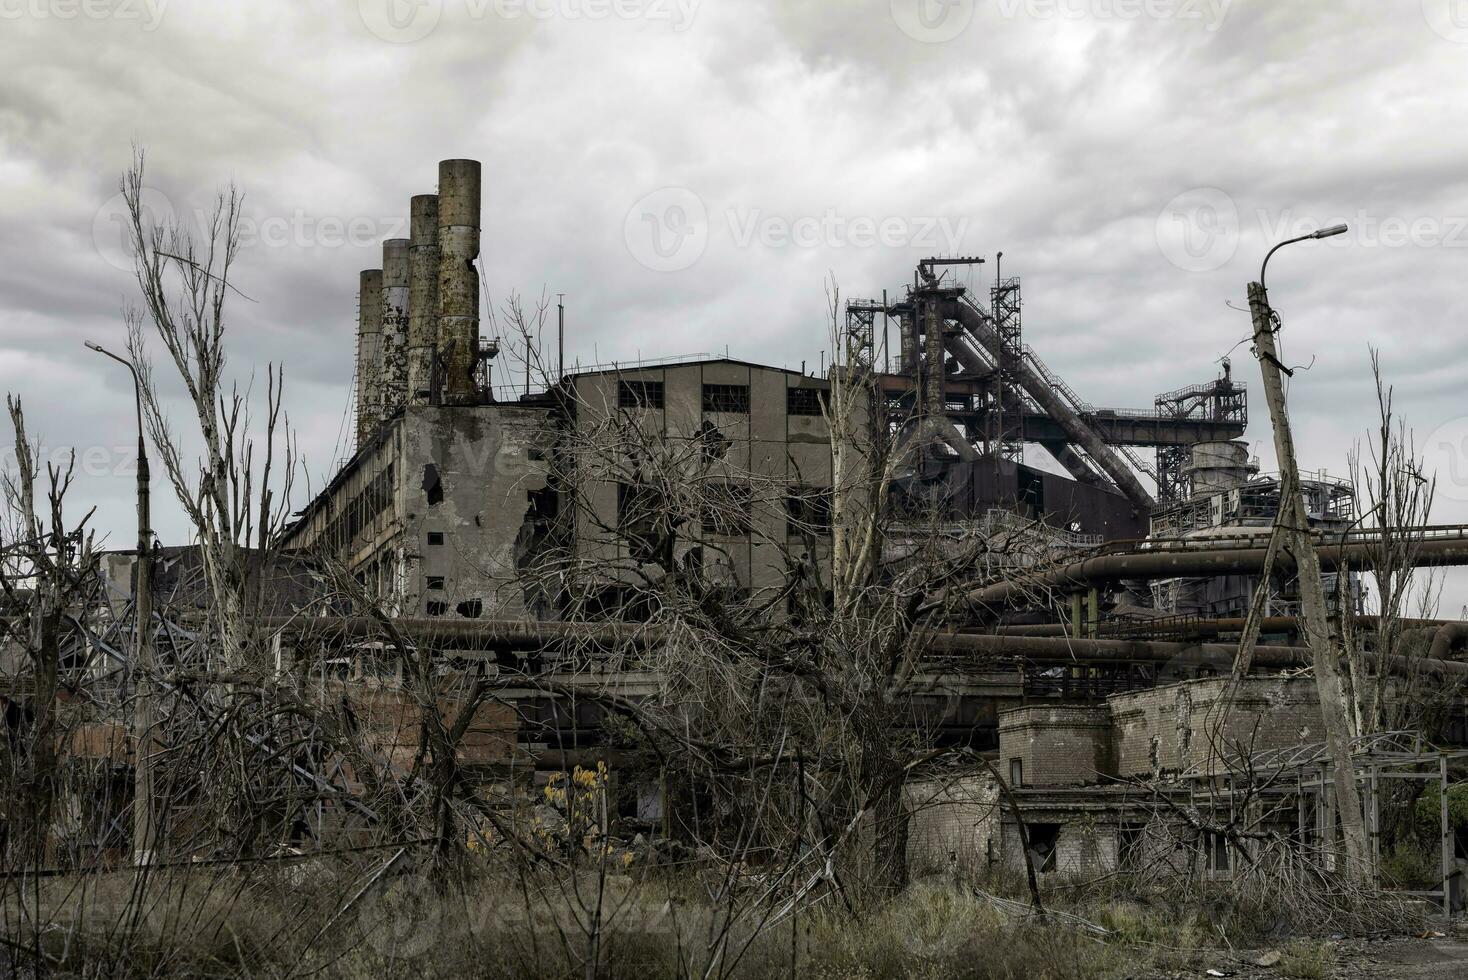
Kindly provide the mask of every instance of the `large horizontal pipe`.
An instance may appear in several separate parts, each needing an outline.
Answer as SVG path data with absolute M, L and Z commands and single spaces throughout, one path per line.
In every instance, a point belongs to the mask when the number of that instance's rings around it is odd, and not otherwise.
M 1157 629 L 1175 633 L 1185 633 L 1198 637 L 1240 632 L 1244 629 L 1246 620 L 1242 618 L 1203 618 L 1180 622 L 1172 617 L 1157 620 Z M 1073 627 L 1066 623 L 1000 625 L 991 631 L 981 630 L 975 632 L 990 632 L 1003 636 L 1059 637 L 1072 635 Z M 1396 622 L 1399 629 L 1435 631 L 1444 627 L 1462 627 L 1468 630 L 1468 622 L 1426 619 L 1401 619 Z M 1299 631 L 1299 617 L 1285 616 L 1270 616 L 1260 620 L 1260 631 L 1265 634 Z M 1379 617 L 1370 615 L 1352 617 L 1356 628 L 1369 630 L 1377 628 Z M 1128 623 L 1141 632 L 1148 627 L 1149 621 L 1140 619 Z M 1468 640 L 1468 631 L 1461 637 Z M 1103 621 L 1102 630 L 1109 624 Z
M 1178 642 L 1001 636 L 978 634 L 945 634 L 934 637 L 933 649 L 943 652 L 1015 657 L 1037 663 L 1090 662 L 1172 662 L 1192 663 L 1200 660 L 1222 665 L 1232 664 L 1237 654 L 1237 645 Z M 1309 648 L 1281 646 L 1256 646 L 1253 659 L 1254 666 L 1285 669 L 1311 666 L 1312 662 Z M 1429 672 L 1468 676 L 1468 662 L 1392 656 L 1386 662 L 1395 671 Z
M 1048 589 L 1077 590 L 1103 583 L 1134 579 L 1153 579 L 1258 574 L 1262 569 L 1266 548 L 1262 547 L 1177 549 L 1102 555 L 1061 566 L 1041 574 L 995 583 L 968 593 L 968 599 L 975 604 L 998 606 L 1020 601 Z M 1468 565 L 1468 537 L 1423 540 L 1416 545 L 1415 564 L 1422 567 Z M 1352 542 L 1345 545 L 1317 544 L 1322 571 L 1334 571 L 1344 563 L 1359 570 L 1367 568 L 1378 545 L 1370 540 Z M 1291 567 L 1283 554 L 1276 563 L 1282 570 Z
M 992 635 L 968 633 L 932 633 L 928 645 L 934 654 L 969 655 L 1015 659 L 1035 663 L 1126 662 L 1162 663 L 1200 659 L 1230 665 L 1237 651 L 1237 645 Z M 399 619 L 388 622 L 408 642 L 468 649 L 501 649 L 534 650 L 552 644 L 581 642 L 598 645 L 653 645 L 663 640 L 667 632 L 661 628 L 627 624 L 591 624 L 481 620 Z M 389 634 L 381 621 L 366 617 L 299 617 L 256 621 L 263 629 L 292 635 L 301 640 L 385 640 Z M 1290 668 L 1310 666 L 1310 653 L 1303 647 L 1258 646 L 1253 661 L 1259 667 Z M 1468 662 L 1411 658 L 1412 668 L 1468 676 Z M 1409 660 L 1398 656 L 1388 660 L 1395 669 L 1406 669 Z
M 661 628 L 633 624 L 601 623 L 539 622 L 512 620 L 461 620 L 430 618 L 393 618 L 384 623 L 376 618 L 359 616 L 297 617 L 257 618 L 255 625 L 268 632 L 285 634 L 301 640 L 341 641 L 354 640 L 388 640 L 395 631 L 408 642 L 429 645 L 449 645 L 465 649 L 537 649 L 549 643 L 584 642 L 588 643 L 646 645 L 660 641 L 665 633 Z

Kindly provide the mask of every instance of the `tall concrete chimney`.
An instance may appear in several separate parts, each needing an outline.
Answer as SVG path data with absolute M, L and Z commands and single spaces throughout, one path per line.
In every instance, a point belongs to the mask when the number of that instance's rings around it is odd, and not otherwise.
M 383 311 L 382 294 L 383 270 L 363 270 L 360 275 L 357 377 L 357 443 L 360 447 L 370 438 L 381 420 L 382 401 L 380 388 L 381 366 L 382 315 Z
M 381 385 L 383 398 L 382 415 L 384 420 L 397 414 L 407 402 L 407 337 L 410 312 L 410 241 L 406 239 L 390 239 L 383 242 L 383 274 L 382 372 Z
M 445 367 L 443 399 L 446 404 L 472 404 L 477 396 L 473 375 L 478 353 L 479 317 L 479 281 L 475 264 L 480 244 L 481 166 L 477 160 L 446 160 L 439 164 L 438 245 L 440 255 L 438 279 L 438 307 L 439 315 L 437 345 Z
M 438 326 L 438 307 L 437 294 L 439 255 L 438 240 L 438 197 L 434 195 L 416 195 L 411 201 L 410 289 L 407 352 L 407 393 L 410 404 L 426 405 L 432 401 L 432 369 Z

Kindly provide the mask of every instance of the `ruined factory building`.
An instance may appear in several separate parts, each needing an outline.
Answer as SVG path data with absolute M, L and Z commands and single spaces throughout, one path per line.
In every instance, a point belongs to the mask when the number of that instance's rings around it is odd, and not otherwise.
M 1226 878 L 1246 846 L 1180 814 L 1184 803 L 1216 814 L 1240 803 L 1239 783 L 1271 765 L 1270 792 L 1248 796 L 1259 824 L 1328 856 L 1336 833 L 1327 823 L 1339 775 L 1319 752 L 1321 707 L 1312 681 L 1280 673 L 1308 666 L 1295 567 L 1272 556 L 1271 539 L 1284 502 L 1282 475 L 1263 472 L 1243 441 L 1250 398 L 1226 359 L 1217 377 L 1152 396 L 1149 409 L 1103 408 L 1089 403 L 1024 341 L 1021 280 L 998 270 L 984 287 L 980 257 L 925 258 L 902 289 L 843 303 L 836 324 L 846 356 L 818 373 L 672 350 L 636 363 L 543 366 L 533 377 L 503 356 L 511 338 L 483 335 L 479 264 L 481 170 L 474 160 L 440 163 L 437 192 L 411 198 L 409 238 L 383 242 L 380 267 L 361 272 L 354 362 L 355 442 L 349 457 L 283 533 L 287 562 L 268 577 L 279 663 L 302 662 L 333 689 L 372 691 L 368 725 L 386 758 L 410 758 L 416 746 L 414 707 L 393 693 L 403 670 L 367 613 L 388 619 L 402 642 L 433 651 L 446 677 L 523 670 L 561 693 L 588 683 L 566 660 L 573 636 L 581 652 L 659 639 L 625 629 L 648 619 L 636 585 L 661 558 L 758 603 L 791 592 L 791 548 L 830 572 L 840 487 L 867 473 L 880 447 L 897 447 L 883 486 L 882 558 L 895 568 L 932 545 L 953 556 L 981 541 L 949 621 L 927 638 L 922 683 L 903 693 L 910 724 L 936 744 L 984 752 L 995 773 L 951 783 L 925 775 L 907 788 L 913 866 L 951 873 L 1034 866 L 1041 876 L 1193 866 Z M 486 783 L 552 779 L 571 759 L 615 759 L 595 698 L 560 697 L 526 685 L 475 717 L 461 759 Z M 1351 483 L 1324 472 L 1299 474 L 1303 519 L 1317 543 L 1327 603 L 1336 619 L 1370 630 L 1362 562 L 1381 546 L 1381 532 L 1364 529 Z M 1405 733 L 1355 746 L 1353 779 L 1365 787 L 1405 759 L 1437 773 L 1468 740 L 1468 716 L 1461 697 L 1445 707 L 1442 749 Z M 691 512 L 662 496 L 650 471 L 661 459 L 696 459 L 712 475 Z M 608 778 L 636 825 L 666 831 L 672 803 L 654 782 L 619 788 L 615 764 Z M 1433 671 L 1464 672 L 1451 658 L 1468 638 L 1460 625 L 1414 621 Z M 1419 566 L 1468 564 L 1468 533 L 1429 528 L 1413 558 Z M 659 679 L 622 662 L 595 668 L 601 689 L 632 700 L 656 694 Z M 109 586 L 123 618 L 134 554 L 109 558 Z M 1258 616 L 1251 676 L 1229 679 L 1250 614 Z M 1458 854 L 1447 847 L 1437 901 L 1450 889 Z M 838 459 L 834 426 L 857 433 L 856 449 Z M 764 616 L 795 616 L 792 604 L 770 601 Z M 1230 720 L 1222 735 L 1208 725 L 1223 705 Z M 166 559 L 181 570 L 196 566 L 185 550 Z M 608 433 L 640 441 L 631 453 Z

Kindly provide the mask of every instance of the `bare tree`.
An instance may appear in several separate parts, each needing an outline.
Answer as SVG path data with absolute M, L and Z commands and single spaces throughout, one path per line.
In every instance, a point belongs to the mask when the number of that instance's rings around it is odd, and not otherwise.
M 145 157 L 140 151 L 121 184 L 128 211 L 136 275 L 144 306 L 128 310 L 129 352 L 142 383 L 143 402 L 150 436 L 176 496 L 195 529 L 212 600 L 222 663 L 232 670 L 245 666 L 261 652 L 248 624 L 259 611 L 260 574 L 288 517 L 297 464 L 295 445 L 283 407 L 283 370 L 268 364 L 263 434 L 253 434 L 249 387 L 243 390 L 226 378 L 226 304 L 235 290 L 229 279 L 238 254 L 242 196 L 234 186 L 219 194 L 207 226 L 197 232 L 177 222 L 162 226 L 149 224 L 143 202 Z M 183 443 L 168 418 L 146 349 L 149 332 L 162 343 L 184 387 L 195 416 L 201 453 L 196 469 L 185 462 Z
M 1376 616 L 1374 629 L 1346 644 L 1357 734 L 1365 735 L 1391 728 L 1418 727 L 1427 691 L 1414 671 L 1393 673 L 1386 665 L 1393 657 L 1422 657 L 1427 651 L 1422 631 L 1410 632 L 1403 625 L 1415 603 L 1424 615 L 1432 615 L 1433 575 L 1418 568 L 1417 558 L 1431 511 L 1437 478 L 1425 474 L 1412 431 L 1394 409 L 1394 388 L 1383 380 L 1379 351 L 1370 352 L 1378 409 L 1378 424 L 1364 456 L 1358 444 L 1349 461 L 1360 499 L 1358 522 L 1377 531 L 1370 543 L 1364 566 L 1376 588 Z M 1352 609 L 1349 603 L 1341 608 L 1347 619 Z

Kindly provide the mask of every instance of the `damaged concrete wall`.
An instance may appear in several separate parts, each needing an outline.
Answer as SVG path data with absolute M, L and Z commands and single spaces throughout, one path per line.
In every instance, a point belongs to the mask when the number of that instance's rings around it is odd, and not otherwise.
M 543 611 L 526 602 L 521 572 L 526 551 L 541 533 L 533 498 L 546 488 L 547 452 L 554 438 L 548 410 L 508 405 L 447 408 L 409 405 L 401 417 L 385 424 L 287 534 L 285 546 L 324 554 L 342 562 L 397 615 L 469 618 L 515 618 Z
M 410 406 L 404 415 L 402 432 L 403 464 L 400 468 L 401 520 L 406 615 L 464 618 L 520 618 L 531 612 L 521 574 L 526 548 L 532 548 L 538 530 L 534 496 L 546 489 L 549 449 L 554 437 L 549 410 L 511 405 L 469 407 Z
M 664 440 L 702 440 L 717 444 L 719 456 L 710 479 L 752 487 L 748 533 L 723 533 L 703 527 L 684 527 L 678 558 L 700 548 L 707 572 L 729 585 L 758 593 L 783 587 L 786 548 L 802 546 L 788 535 L 788 488 L 794 485 L 828 490 L 832 483 L 832 454 L 828 425 L 818 412 L 806 415 L 788 394 L 790 387 L 826 387 L 824 383 L 792 372 L 731 361 L 714 361 L 581 375 L 571 380 L 580 428 L 587 432 L 614 412 L 634 412 L 647 433 Z M 617 526 L 618 489 L 614 480 L 577 480 L 581 503 L 576 519 L 577 553 L 583 559 L 625 563 L 630 558 L 627 543 L 602 528 Z M 629 405 L 628 385 L 634 386 L 645 404 Z M 829 544 L 820 543 L 818 560 L 829 561 Z

